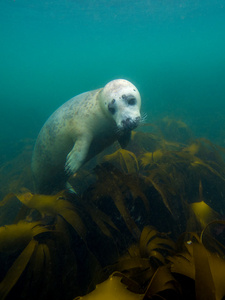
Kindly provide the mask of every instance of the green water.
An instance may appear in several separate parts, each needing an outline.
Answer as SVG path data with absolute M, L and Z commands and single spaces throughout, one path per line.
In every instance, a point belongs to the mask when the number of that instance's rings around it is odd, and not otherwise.
M 62 103 L 77 94 L 104 86 L 109 81 L 116 78 L 124 78 L 133 82 L 138 88 L 142 96 L 142 110 L 148 114 L 148 123 L 166 116 L 182 119 L 189 125 L 196 135 L 208 137 L 223 145 L 224 141 L 225 81 L 225 9 L 223 0 L 189 1 L 185 0 L 161 1 L 145 0 L 105 1 L 71 1 L 61 0 L 55 1 L 9 0 L 0 2 L 0 32 L 1 36 L 0 59 L 0 80 L 1 84 L 0 95 L 1 102 L 0 136 L 2 143 L 1 154 L 11 149 L 14 142 L 25 138 L 35 138 L 47 117 Z

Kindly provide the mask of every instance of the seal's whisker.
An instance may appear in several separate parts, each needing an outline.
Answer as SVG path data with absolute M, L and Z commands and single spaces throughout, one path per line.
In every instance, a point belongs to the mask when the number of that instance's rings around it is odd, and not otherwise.
M 147 113 L 143 113 L 141 116 L 140 123 L 143 124 L 144 124 L 147 118 Z

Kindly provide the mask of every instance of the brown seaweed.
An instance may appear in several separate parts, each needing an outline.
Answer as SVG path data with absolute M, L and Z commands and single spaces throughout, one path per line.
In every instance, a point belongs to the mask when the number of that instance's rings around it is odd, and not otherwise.
M 0 299 L 65 299 L 73 299 L 79 295 L 87 295 L 77 299 L 94 299 L 94 289 L 97 284 L 98 299 L 105 298 L 110 293 L 111 297 L 127 299 L 182 299 L 188 289 L 192 299 L 222 299 L 225 295 L 223 280 L 225 247 L 224 231 L 225 225 L 224 216 L 225 174 L 224 149 L 203 138 L 195 139 L 184 122 L 165 119 L 159 124 L 144 127 L 145 132 L 134 132 L 126 150 L 118 148 L 115 152 L 106 155 L 92 172 L 81 170 L 71 180 L 71 184 L 82 183 L 83 177 L 87 178 L 88 184 L 84 184 L 80 193 L 71 195 L 64 191 L 52 196 L 32 194 L 32 182 L 29 167 L 23 171 L 32 152 L 30 146 L 11 162 L 3 164 L 0 170 L 2 183 L 0 209 L 0 221 L 4 226 L 0 226 Z M 112 286 L 119 289 L 119 295 L 112 294 Z M 8 217 L 13 210 L 12 217 Z

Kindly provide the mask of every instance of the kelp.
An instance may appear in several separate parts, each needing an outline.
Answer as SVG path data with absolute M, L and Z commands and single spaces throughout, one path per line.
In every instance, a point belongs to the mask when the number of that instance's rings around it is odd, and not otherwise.
M 153 296 L 157 295 L 162 299 L 167 299 L 163 297 L 164 293 L 172 292 L 174 298 L 175 300 L 179 293 L 178 285 L 169 270 L 167 266 L 160 265 L 156 267 L 151 263 L 150 258 L 154 257 L 163 264 L 165 263 L 164 257 L 159 251 L 166 251 L 166 253 L 173 253 L 175 244 L 167 237 L 162 235 L 153 228 L 149 227 L 145 227 L 143 230 L 138 244 L 131 246 L 128 250 L 128 252 L 117 264 L 110 268 L 110 271 L 115 270 L 110 276 L 109 278 L 102 283 L 96 286 L 95 290 L 83 297 L 77 297 L 76 300 L 83 299 L 88 299 L 92 300 L 97 299 L 145 299 L 149 299 Z
M 146 257 L 150 258 L 153 257 L 160 261 L 163 265 L 165 263 L 164 258 L 164 257 L 161 252 L 168 253 L 173 253 L 175 249 L 175 243 L 165 235 L 161 234 L 156 230 L 150 226 L 146 226 L 143 230 L 140 239 L 139 245 L 140 253 L 141 257 Z
M 115 272 L 105 281 L 101 284 L 97 285 L 95 290 L 83 297 L 78 297 L 73 300 L 83 300 L 81 299 L 90 300 L 99 300 L 103 299 L 116 300 L 144 300 L 151 299 L 152 296 L 162 299 L 167 299 L 163 297 L 163 292 L 168 291 L 168 290 L 173 291 L 173 299 L 176 299 L 177 293 L 178 290 L 176 286 L 176 282 L 172 275 L 165 266 L 158 268 L 151 280 L 145 292 L 143 294 L 141 287 L 135 282 L 121 273 Z
M 126 149 L 118 149 L 112 153 L 106 152 L 97 159 L 98 165 L 90 172 L 87 166 L 75 174 L 70 180 L 71 185 L 78 191 L 76 196 L 65 191 L 50 196 L 33 194 L 31 180 L 22 171 L 24 152 L 18 159 L 18 168 L 14 172 L 8 171 L 12 176 L 13 185 L 6 183 L 5 187 L 10 187 L 10 193 L 6 195 L 0 203 L 0 221 L 7 226 L 0 227 L 0 294 L 2 299 L 71 299 L 81 295 L 85 295 L 77 299 L 94 299 L 95 295 L 100 299 L 120 298 L 125 299 L 185 299 L 185 292 L 190 291 L 190 299 L 221 299 L 224 295 L 222 280 L 225 250 L 224 234 L 225 222 L 223 218 L 225 207 L 223 196 L 225 192 L 225 176 L 224 149 L 205 139 L 196 139 L 185 124 L 180 121 L 165 119 L 159 124 L 147 124 L 142 128 L 145 132 L 132 132 L 131 141 Z M 4 165 L 0 171 L 10 170 L 13 163 Z M 25 166 L 30 153 L 30 147 L 25 160 Z M 7 218 L 7 212 L 13 211 L 12 216 Z M 25 185 L 28 189 L 17 190 Z M 119 294 L 113 293 L 115 287 Z M 7 189 L 2 189 L 2 196 Z M 4 186 L 4 173 L 2 179 Z
M 75 289 L 80 290 L 78 286 L 72 284 L 67 276 L 69 276 L 75 280 L 77 267 L 76 256 L 75 252 L 71 250 L 72 244 L 70 240 L 73 235 L 82 249 L 83 247 L 90 264 L 99 265 L 95 257 L 93 262 L 93 255 L 88 248 L 85 247 L 86 239 L 86 228 L 74 204 L 69 201 L 63 191 L 55 195 L 50 196 L 42 195 L 35 195 L 26 190 L 22 193 L 16 194 L 12 193 L 3 199 L 1 206 L 6 205 L 12 198 L 16 198 L 29 210 L 27 214 L 26 220 L 21 220 L 16 224 L 0 227 L 0 240 L 1 244 L 0 251 L 0 263 L 6 254 L 16 259 L 8 267 L 8 271 L 1 276 L 5 276 L 0 285 L 0 291 L 1 299 L 7 299 L 8 293 L 10 298 L 19 291 L 23 296 L 23 293 L 34 299 L 47 299 L 51 296 L 55 295 L 55 299 L 60 299 L 68 287 L 71 291 L 66 294 L 71 295 Z M 27 286 L 26 282 L 31 275 L 34 281 Z M 55 292 L 55 285 L 58 281 L 61 282 L 57 292 Z M 28 221 L 35 218 L 38 221 L 32 222 Z M 63 281 L 66 283 L 61 287 Z
M 114 269 L 115 270 L 109 278 L 99 285 L 97 285 L 95 290 L 86 296 L 75 298 L 78 299 L 116 299 L 116 297 L 119 299 L 149 299 L 153 296 L 157 295 L 162 299 L 168 299 L 163 297 L 167 295 L 168 290 L 171 297 L 171 291 L 174 299 L 180 294 L 177 283 L 167 266 L 161 264 L 165 264 L 165 260 L 163 256 L 160 252 L 162 251 L 166 253 L 173 253 L 175 245 L 168 237 L 164 236 L 151 227 L 145 227 L 143 230 L 138 244 L 130 247 L 127 254 L 115 265 L 110 270 Z M 160 263 L 157 267 L 152 264 L 151 259 L 152 257 L 156 258 Z M 126 286 L 127 292 L 120 290 L 125 288 L 124 283 Z M 114 277 L 120 277 L 120 280 Z
M 95 206 L 89 204 L 89 205 L 86 206 L 86 209 L 89 214 L 94 222 L 96 224 L 103 234 L 109 237 L 113 238 L 113 236 L 108 227 L 110 227 L 118 231 L 118 229 L 109 216 Z
M 15 252 L 19 250 L 24 248 L 35 236 L 44 232 L 46 232 L 49 230 L 40 222 L 34 222 L 20 221 L 19 223 L 0 227 L 0 252 L 5 252 L 10 253 Z
M 200 181 L 203 187 L 204 199 L 208 202 L 212 202 L 212 198 L 209 198 L 209 195 L 215 199 L 213 206 L 215 207 L 220 206 L 219 200 L 221 197 L 221 189 L 224 190 L 224 185 L 223 183 L 225 178 L 224 174 L 225 166 L 221 162 L 223 159 L 223 153 L 219 154 L 219 150 L 216 148 L 216 154 L 212 156 L 212 145 L 209 143 L 211 150 L 208 149 L 208 145 L 205 140 L 197 140 L 187 147 L 180 145 L 180 150 L 166 150 L 162 148 L 150 153 L 146 153 L 137 157 L 140 167 L 139 174 L 144 175 L 146 185 L 152 185 L 159 194 L 165 206 L 174 218 L 182 211 L 180 197 L 186 202 L 194 202 L 199 201 L 199 183 Z M 214 195 L 209 191 L 211 186 L 214 190 Z M 214 181 L 214 185 L 209 184 Z M 205 159 L 207 155 L 208 160 Z
M 121 282 L 123 275 L 116 272 L 109 277 L 109 279 L 98 285 L 97 285 L 95 290 L 83 297 L 78 297 L 73 300 L 105 300 L 105 299 L 110 300 L 142 300 L 144 296 L 136 293 L 133 293 L 127 289 L 127 286 Z
M 177 282 L 170 272 L 166 266 L 160 266 L 156 271 L 152 277 L 146 290 L 145 293 L 143 300 L 148 299 L 152 299 L 150 298 L 158 295 L 161 299 L 172 299 L 179 299 L 180 297 L 180 291 Z M 170 292 L 168 295 L 168 291 Z
M 43 273 L 48 271 L 47 263 L 51 263 L 51 259 L 49 255 L 50 249 L 51 248 L 48 243 L 43 243 L 43 239 L 46 239 L 46 234 L 53 233 L 50 227 L 45 226 L 40 222 L 28 222 L 22 221 L 16 224 L 0 227 L 0 245 L 1 243 L 0 253 L 4 253 L 4 252 L 9 254 L 16 253 L 17 257 L 10 267 L 6 273 L 4 278 L 0 284 L 0 298 L 4 300 L 7 296 L 20 281 L 24 275 L 26 279 L 26 269 L 32 266 L 32 274 L 33 279 L 36 278 L 36 284 L 41 282 L 43 279 Z M 24 283 L 24 289 L 27 285 Z M 47 284 L 50 284 L 49 280 Z M 35 299 L 34 297 L 31 298 Z
M 133 173 L 137 173 L 139 169 L 138 162 L 136 157 L 134 153 L 126 150 L 124 149 L 120 149 L 113 153 L 114 154 L 107 155 L 103 157 L 103 161 L 109 162 L 119 169 L 125 173 L 131 174 Z
M 163 259 L 163 265 L 156 267 L 152 267 L 150 261 L 139 257 L 140 251 L 137 246 L 130 249 L 126 261 L 122 263 L 118 263 L 116 267 L 118 271 L 113 272 L 109 279 L 98 285 L 93 292 L 83 297 L 79 297 L 75 299 L 101 299 L 101 297 L 109 299 L 140 299 L 144 300 L 157 298 L 164 299 L 183 299 L 185 291 L 183 286 L 185 279 L 176 275 L 179 274 L 191 279 L 196 282 L 192 287 L 193 289 L 195 285 L 195 291 L 192 295 L 192 300 L 195 293 L 195 299 L 199 300 L 204 299 L 213 299 L 217 300 L 221 299 L 225 296 L 224 279 L 225 263 L 224 259 L 206 249 L 202 241 L 202 237 L 205 233 L 206 227 L 199 236 L 193 232 L 188 234 L 189 239 L 184 241 L 181 253 L 179 249 L 175 255 L 172 250 L 173 256 L 167 256 L 168 264 Z M 155 233 L 159 234 L 154 229 L 144 228 L 140 242 L 140 246 L 146 245 L 146 236 L 151 249 L 154 248 L 154 239 L 149 238 L 149 234 L 151 237 Z M 160 248 L 162 244 L 168 244 L 172 248 L 172 244 L 169 239 L 164 237 L 158 244 L 157 248 Z M 121 291 L 120 288 L 127 289 L 133 293 Z M 114 281 L 114 276 L 118 276 L 121 278 Z M 115 291 L 120 291 L 119 294 Z
M 204 236 L 205 228 L 201 233 L 200 237 L 194 233 L 190 233 L 190 238 L 188 241 L 184 241 L 183 251 L 179 253 L 172 257 L 168 257 L 171 264 L 170 267 L 172 273 L 176 273 L 181 274 L 194 280 L 195 282 L 195 292 L 197 300 L 206 299 L 213 299 L 217 300 L 221 299 L 225 296 L 224 277 L 225 268 L 224 251 L 223 253 L 223 257 L 219 256 L 218 253 L 214 253 L 208 250 L 203 243 L 202 237 Z
M 165 259 L 169 254 L 172 255 L 175 250 L 175 244 L 167 235 L 160 233 L 154 228 L 150 226 L 143 227 L 143 229 L 138 243 L 131 245 L 127 250 L 126 254 L 122 256 L 116 264 L 112 266 L 107 268 L 107 272 L 110 273 L 117 271 L 125 275 L 130 279 L 136 282 L 142 288 L 141 292 L 144 292 L 149 284 L 149 282 L 154 275 L 158 268 L 166 263 Z
M 134 220 L 131 216 L 127 207 L 127 201 L 129 201 L 129 205 L 135 205 L 136 201 L 142 202 L 146 210 L 149 210 L 148 202 L 146 196 L 141 190 L 139 186 L 139 181 L 137 177 L 131 175 L 125 176 L 117 169 L 113 167 L 107 163 L 106 163 L 100 167 L 96 168 L 96 173 L 98 178 L 98 182 L 95 186 L 91 188 L 91 199 L 97 204 L 102 202 L 104 207 L 103 201 L 110 201 L 105 199 L 110 198 L 113 202 L 120 214 L 124 220 L 127 227 L 135 239 L 139 239 L 140 235 L 140 231 L 137 225 Z
M 27 265 L 31 257 L 38 242 L 34 240 L 32 240 L 26 247 L 20 255 L 15 261 L 12 266 L 8 271 L 4 279 L 0 284 L 0 299 L 4 300 L 8 294 L 14 286 L 20 277 Z
M 29 206 L 32 210 L 37 209 L 44 214 L 40 220 L 33 222 L 26 220 L 22 220 L 15 224 L 0 227 L 0 262 L 6 266 L 1 269 L 0 275 L 3 279 L 0 284 L 0 299 L 6 299 L 17 298 L 16 294 L 21 293 L 26 299 L 27 296 L 33 299 L 48 299 L 50 295 L 57 299 L 61 299 L 67 288 L 71 289 L 68 295 L 74 292 L 77 287 L 73 287 L 69 279 L 76 279 L 77 264 L 75 254 L 71 249 L 71 243 L 69 240 L 69 233 L 67 224 L 73 225 L 74 228 L 76 214 L 72 216 L 72 224 L 70 221 L 70 215 L 74 210 L 67 201 L 52 196 L 51 201 L 47 201 L 46 206 L 36 201 L 30 191 L 16 196 L 24 203 Z M 48 219 L 46 214 L 57 213 L 57 211 L 45 210 L 48 206 L 57 199 L 59 202 L 61 214 L 54 215 L 55 219 Z M 55 286 L 58 281 L 60 284 L 55 292 Z M 6 254 L 8 259 L 5 263 L 3 260 Z M 70 214 L 66 213 L 70 205 Z M 12 193 L 10 197 L 16 197 Z M 32 279 L 31 283 L 29 280 L 30 276 Z M 60 203 L 60 201 L 65 201 L 65 203 Z M 65 282 L 62 287 L 61 282 Z M 63 257 L 63 265 L 61 262 Z M 41 195 L 34 195 L 37 196 L 41 197 Z
M 190 143 L 194 137 L 192 132 L 188 126 L 187 125 L 187 124 L 180 120 L 174 119 L 168 118 L 170 117 L 166 117 L 156 122 L 156 126 L 158 134 L 159 135 L 168 141 L 172 141 L 182 143 Z
M 3 204 L 0 203 L 0 206 L 5 204 L 10 198 L 15 197 L 24 205 L 30 209 L 36 210 L 41 214 L 42 218 L 49 216 L 55 217 L 60 216 L 68 223 L 71 225 L 81 238 L 85 240 L 85 230 L 86 232 L 85 226 L 75 208 L 75 206 L 68 201 L 66 199 L 63 191 L 55 195 L 44 195 L 32 194 L 29 190 L 19 194 L 10 193 L 12 194 L 6 196 L 3 200 Z
M 201 202 L 195 202 L 191 204 L 190 203 L 190 208 L 195 215 L 195 219 L 197 220 L 200 225 L 200 228 L 203 229 L 207 226 L 206 225 L 213 221 L 218 220 L 222 219 L 221 218 L 220 214 L 215 211 L 208 205 L 203 201 L 199 201 Z M 191 220 L 190 218 L 190 223 L 192 222 L 192 226 L 194 223 L 193 217 Z M 194 228 L 199 228 L 195 225 L 196 227 Z M 191 224 L 189 225 L 190 227 L 191 225 Z
M 145 153 L 146 152 L 153 152 L 160 148 L 161 148 L 161 139 L 156 135 L 152 133 L 139 131 L 137 132 L 132 131 L 131 138 L 131 139 L 126 149 L 134 153 L 137 157 Z M 152 129 L 152 124 L 146 124 L 147 128 L 151 127 Z
M 143 169 L 147 168 L 150 164 L 156 163 L 161 159 L 163 155 L 163 151 L 160 149 L 157 150 L 153 152 L 147 152 L 140 156 L 139 158 L 140 164 Z

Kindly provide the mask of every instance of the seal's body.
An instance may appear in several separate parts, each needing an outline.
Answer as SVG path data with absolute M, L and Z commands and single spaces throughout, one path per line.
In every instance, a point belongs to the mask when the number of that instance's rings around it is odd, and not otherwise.
M 141 100 L 140 95 L 136 87 L 128 81 L 121 79 L 110 81 L 104 88 L 78 95 L 65 103 L 60 107 L 51 115 L 42 128 L 38 136 L 35 146 L 32 159 L 32 169 L 34 176 L 36 188 L 36 192 L 48 194 L 53 193 L 65 188 L 65 184 L 69 176 L 74 173 L 86 162 L 117 140 L 118 140 L 123 147 L 128 142 L 131 130 L 138 126 L 140 119 L 140 112 Z

